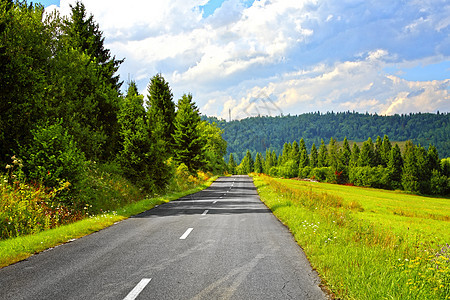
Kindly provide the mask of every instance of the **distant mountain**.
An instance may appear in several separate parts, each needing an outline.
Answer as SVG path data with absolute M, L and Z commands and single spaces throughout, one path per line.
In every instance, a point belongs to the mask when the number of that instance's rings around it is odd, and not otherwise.
M 346 136 L 348 140 L 359 142 L 366 141 L 370 136 L 374 142 L 377 136 L 387 135 L 392 142 L 411 140 L 416 144 L 420 144 L 426 147 L 432 144 L 437 148 L 441 158 L 450 157 L 450 113 L 422 113 L 382 116 L 375 114 L 363 114 L 354 112 L 330 113 L 322 114 L 317 112 L 293 116 L 261 117 L 253 117 L 229 122 L 212 117 L 203 116 L 203 120 L 216 123 L 224 132 L 223 136 L 228 144 L 228 154 L 233 153 L 238 162 L 243 158 L 248 148 L 253 154 L 257 152 L 264 153 L 267 147 L 280 153 L 285 142 L 299 141 L 303 137 L 309 150 L 314 142 L 318 148 L 322 138 L 327 145 L 331 136 L 341 142 Z

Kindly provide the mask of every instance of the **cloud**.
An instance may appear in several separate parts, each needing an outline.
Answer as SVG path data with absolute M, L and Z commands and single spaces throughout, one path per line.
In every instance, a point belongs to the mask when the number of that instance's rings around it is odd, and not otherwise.
M 83 0 L 84 4 L 104 32 L 106 45 L 117 58 L 126 58 L 119 71 L 122 79 L 136 79 L 140 89 L 145 93 L 147 83 L 152 76 L 160 72 L 169 81 L 176 100 L 184 93 L 192 93 L 202 112 L 227 118 L 230 108 L 234 119 L 264 112 L 266 102 L 254 100 L 269 98 L 277 109 L 269 110 L 267 114 L 284 113 L 296 114 L 319 110 L 323 112 L 348 110 L 365 111 L 387 114 L 415 111 L 449 111 L 448 76 L 440 74 L 439 79 L 430 77 L 420 81 L 410 81 L 401 78 L 402 74 L 418 65 L 438 64 L 450 60 L 450 4 L 447 0 L 409 1 L 371 0 L 367 1 L 299 0 L 257 0 L 250 5 L 242 0 L 225 0 L 212 14 L 205 17 L 201 8 L 209 0 L 134 0 L 132 5 L 124 5 L 120 0 Z M 69 3 L 74 4 L 76 0 L 61 0 L 60 12 L 69 15 Z M 396 70 L 395 75 L 389 74 L 388 69 Z

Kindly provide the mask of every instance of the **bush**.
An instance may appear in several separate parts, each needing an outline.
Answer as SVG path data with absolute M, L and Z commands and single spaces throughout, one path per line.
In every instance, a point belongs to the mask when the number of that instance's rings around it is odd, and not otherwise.
M 310 175 L 309 175 L 311 179 L 315 179 L 319 181 L 327 181 L 327 177 L 330 180 L 334 174 L 333 173 L 331 167 L 322 167 L 318 168 L 315 168 L 311 170 Z
M 83 177 L 85 165 L 85 156 L 78 148 L 73 138 L 62 125 L 60 121 L 57 124 L 41 126 L 32 131 L 33 139 L 27 147 L 22 148 L 22 156 L 24 159 L 24 171 L 28 180 L 37 182 L 49 188 L 57 189 L 65 182 L 69 182 L 72 186 L 72 191 L 78 184 Z
M 366 166 L 364 167 L 356 167 L 351 169 L 349 173 L 349 178 L 350 182 L 358 186 L 370 187 L 379 188 L 390 189 L 392 188 L 391 181 L 391 175 L 388 168 L 385 168 L 381 166 L 373 167 Z
M 299 175 L 297 175 L 301 178 L 308 178 L 312 170 L 313 169 L 309 166 L 306 166 L 306 167 L 299 169 Z

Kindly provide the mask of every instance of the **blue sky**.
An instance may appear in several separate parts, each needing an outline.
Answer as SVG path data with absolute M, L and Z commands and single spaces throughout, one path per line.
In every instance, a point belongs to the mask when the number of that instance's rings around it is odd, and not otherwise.
M 450 111 L 450 3 L 446 0 L 412 1 L 370 0 L 167 0 L 132 0 L 126 7 L 120 0 L 83 0 L 104 33 L 106 45 L 117 58 L 126 58 L 119 71 L 122 79 L 126 81 L 129 75 L 145 95 L 149 78 L 159 72 L 169 81 L 176 101 L 184 93 L 192 93 L 202 113 L 227 118 L 229 108 L 234 118 L 242 118 L 259 113 L 266 98 L 285 114 L 298 114 L 314 111 L 354 111 L 387 114 L 418 112 Z M 41 1 L 48 10 L 58 9 L 63 15 L 69 14 L 69 7 L 75 0 Z

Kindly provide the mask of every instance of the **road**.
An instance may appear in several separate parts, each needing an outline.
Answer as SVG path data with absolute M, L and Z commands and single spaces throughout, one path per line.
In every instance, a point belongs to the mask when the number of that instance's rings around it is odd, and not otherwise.
M 163 205 L 128 219 L 98 232 L 31 257 L 26 260 L 0 270 L 0 299 L 184 299 L 327 299 L 319 287 L 320 281 L 290 233 L 272 214 L 260 200 L 250 177 L 246 176 L 221 177 L 207 189 L 200 192 Z

